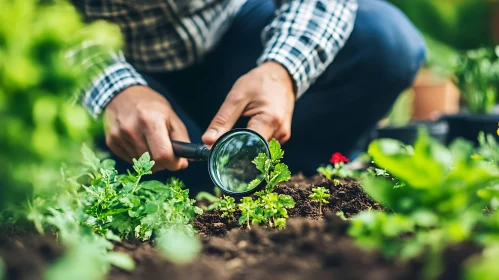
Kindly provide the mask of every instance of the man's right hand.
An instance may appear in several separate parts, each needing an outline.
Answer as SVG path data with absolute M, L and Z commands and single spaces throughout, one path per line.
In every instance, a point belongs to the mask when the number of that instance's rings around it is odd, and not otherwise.
M 147 87 L 143 86 L 133 86 L 126 89 L 114 97 L 106 107 L 104 114 L 105 133 L 106 137 L 106 143 L 110 150 L 119 157 L 131 163 L 133 158 L 139 158 L 144 152 L 149 152 L 154 163 L 153 172 L 166 169 L 173 171 L 184 169 L 188 166 L 188 161 L 184 158 L 179 158 L 174 155 L 170 139 L 186 142 L 190 142 L 186 127 L 173 110 L 170 104 L 162 95 Z

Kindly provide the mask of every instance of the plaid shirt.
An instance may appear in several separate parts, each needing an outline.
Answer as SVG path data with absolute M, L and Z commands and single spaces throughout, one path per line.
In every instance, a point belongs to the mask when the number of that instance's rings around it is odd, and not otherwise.
M 185 68 L 200 61 L 206 53 L 213 48 L 227 29 L 246 0 L 74 0 L 88 20 L 104 19 L 117 24 L 122 30 L 126 43 L 124 49 L 114 56 L 112 63 L 93 79 L 91 87 L 84 90 L 83 99 L 84 106 L 95 118 L 99 115 L 110 100 L 117 94 L 131 85 L 148 85 L 138 71 L 172 71 Z M 262 43 L 266 46 L 256 62 L 258 66 L 267 61 L 275 61 L 283 65 L 289 72 L 294 81 L 298 99 L 322 73 L 332 61 L 339 50 L 343 47 L 353 28 L 357 7 L 357 0 L 275 0 L 276 4 L 275 18 L 262 32 Z

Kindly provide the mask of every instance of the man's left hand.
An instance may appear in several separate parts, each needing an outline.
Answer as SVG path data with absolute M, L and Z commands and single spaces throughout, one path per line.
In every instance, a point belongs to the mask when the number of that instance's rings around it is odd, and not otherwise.
M 208 145 L 212 145 L 222 134 L 230 130 L 241 116 L 250 117 L 247 127 L 261 134 L 269 142 L 273 137 L 281 143 L 288 141 L 291 135 L 291 123 L 295 100 L 295 95 L 293 91 L 293 83 L 291 78 L 286 69 L 276 62 L 266 62 L 239 78 L 234 85 L 202 138 L 203 142 Z

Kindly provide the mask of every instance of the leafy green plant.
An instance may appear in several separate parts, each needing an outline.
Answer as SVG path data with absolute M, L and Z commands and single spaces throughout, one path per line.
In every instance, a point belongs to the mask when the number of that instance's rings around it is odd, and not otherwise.
M 406 184 L 403 188 L 395 188 L 391 180 L 367 172 L 361 175 L 362 186 L 369 196 L 387 208 L 390 212 L 376 211 L 365 211 L 353 217 L 349 232 L 363 248 L 379 250 L 389 257 L 401 257 L 403 261 L 422 255 L 426 262 L 426 276 L 435 277 L 440 273 L 441 253 L 446 246 L 465 241 L 471 241 L 482 246 L 490 246 L 499 242 L 499 216 L 496 212 L 485 216 L 483 209 L 489 206 L 494 198 L 498 198 L 499 167 L 487 161 L 471 159 L 475 152 L 473 144 L 460 139 L 456 141 L 448 148 L 429 136 L 425 129 L 421 129 L 413 150 L 407 150 L 401 142 L 391 139 L 380 139 L 371 143 L 368 151 L 376 165 Z
M 479 157 L 479 159 L 481 159 L 493 162 L 497 164 L 499 164 L 499 146 L 496 139 L 493 135 L 489 134 L 487 136 L 484 132 L 480 132 L 480 133 L 478 137 L 478 141 L 479 145 L 477 149 L 477 153 L 476 153 Z
M 280 162 L 284 155 L 284 152 L 281 148 L 280 143 L 276 139 L 272 139 L 269 143 L 270 154 L 270 158 L 264 153 L 260 153 L 253 161 L 257 169 L 262 172 L 263 177 L 266 183 L 266 188 L 265 188 L 267 192 L 273 192 L 275 185 L 281 182 L 289 180 L 291 176 L 290 172 L 287 165 Z
M 174 178 L 169 180 L 166 185 L 158 181 L 147 181 L 141 182 L 142 177 L 151 173 L 154 163 L 146 151 L 138 160 L 133 160 L 133 168 L 136 174 L 118 175 L 112 160 L 105 160 L 100 162 L 90 149 L 84 148 L 85 157 L 89 168 L 95 172 L 87 174 L 91 179 L 89 186 L 82 186 L 86 190 L 81 194 L 80 199 L 85 207 L 85 212 L 90 216 L 85 222 L 93 228 L 95 232 L 105 235 L 110 229 L 122 238 L 136 238 L 142 240 L 149 240 L 154 231 L 169 227 L 178 228 L 192 234 L 194 230 L 189 223 L 196 214 L 201 214 L 203 210 L 193 205 L 195 201 L 189 198 L 188 189 L 184 189 L 182 182 Z
M 499 82 L 499 55 L 498 57 L 499 48 L 480 48 L 467 51 L 460 55 L 455 71 L 456 80 L 455 83 L 459 87 L 464 98 L 468 109 L 471 113 L 484 114 L 489 113 L 497 101 L 497 85 Z
M 316 187 L 312 188 L 312 190 L 313 193 L 310 195 L 310 197 L 314 202 L 319 203 L 319 212 L 321 216 L 322 214 L 322 204 L 328 204 L 330 195 L 329 190 L 323 187 Z
M 254 201 L 252 197 L 243 197 L 238 205 L 237 205 L 240 210 L 242 214 L 239 220 L 239 224 L 246 224 L 247 228 L 251 229 L 250 223 L 253 224 L 259 224 L 266 221 L 263 217 L 263 210 L 259 205 L 258 201 Z
M 235 199 L 233 197 L 227 196 L 224 195 L 219 201 L 219 207 L 222 212 L 223 212 L 221 216 L 223 219 L 223 217 L 234 218 L 234 213 L 236 209 Z
M 256 199 L 249 197 L 243 197 L 237 206 L 241 211 L 241 216 L 239 219 L 239 224 L 246 224 L 247 228 L 251 229 L 250 224 L 266 224 L 272 227 L 281 229 L 285 227 L 288 216 L 287 209 L 295 207 L 295 203 L 291 196 L 275 193 L 274 188 L 278 183 L 289 180 L 291 176 L 288 166 L 281 162 L 285 152 L 281 149 L 280 143 L 273 138 L 269 143 L 270 151 L 270 157 L 261 152 L 253 161 L 257 169 L 262 172 L 263 177 L 266 183 L 266 187 L 261 191 L 255 193 Z
M 98 69 L 103 68 L 110 57 L 109 53 L 120 48 L 123 43 L 118 26 L 100 20 L 90 24 L 82 21 L 76 9 L 66 1 L 37 1 L 33 0 L 19 1 L 0 0 L 2 11 L 0 15 L 0 126 L 2 130 L 0 137 L 0 176 L 2 180 L 0 191 L 0 211 L 9 208 L 23 207 L 18 204 L 23 203 L 34 195 L 44 192 L 53 193 L 58 191 L 57 180 L 61 163 L 77 164 L 80 143 L 91 139 L 97 125 L 92 122 L 90 117 L 81 106 L 74 106 L 71 101 L 79 91 L 89 83 Z

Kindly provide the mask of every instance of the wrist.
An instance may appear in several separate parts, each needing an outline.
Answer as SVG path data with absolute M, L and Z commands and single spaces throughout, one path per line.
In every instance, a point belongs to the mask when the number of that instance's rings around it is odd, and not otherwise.
M 269 75 L 269 77 L 275 81 L 282 83 L 286 88 L 290 88 L 292 92 L 296 95 L 296 88 L 295 83 L 291 75 L 287 69 L 281 64 L 277 62 L 273 61 L 267 61 L 259 66 L 258 68 L 262 69 L 263 71 Z

